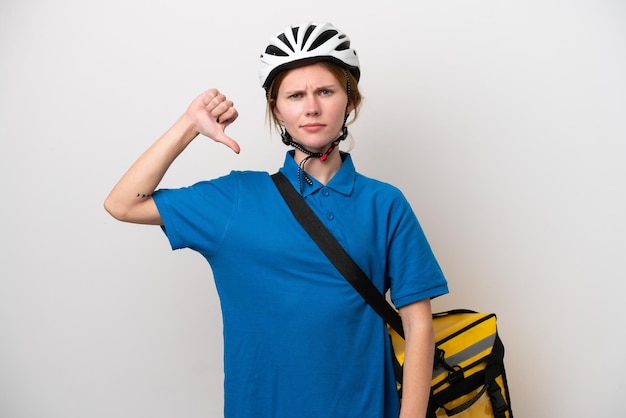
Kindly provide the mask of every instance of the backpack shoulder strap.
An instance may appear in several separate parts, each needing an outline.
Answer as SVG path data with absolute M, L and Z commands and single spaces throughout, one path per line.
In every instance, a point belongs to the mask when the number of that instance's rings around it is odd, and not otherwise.
M 315 214 L 303 198 L 293 187 L 287 178 L 282 173 L 278 172 L 270 176 L 278 188 L 294 215 L 314 241 L 337 269 L 366 301 L 389 325 L 393 329 L 404 338 L 401 318 L 395 308 L 388 303 L 386 299 L 357 264 L 337 241 L 332 234 Z

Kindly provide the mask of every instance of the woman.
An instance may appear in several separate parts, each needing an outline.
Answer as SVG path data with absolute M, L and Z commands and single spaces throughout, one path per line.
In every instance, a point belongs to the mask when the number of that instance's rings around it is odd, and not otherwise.
M 312 417 L 316 418 L 341 417 L 424 417 L 429 394 L 433 352 L 430 299 L 447 292 L 447 284 L 408 202 L 397 188 L 356 173 L 350 154 L 339 151 L 338 145 L 347 135 L 346 123 L 350 114 L 357 116 L 361 98 L 357 85 L 360 75 L 359 62 L 347 36 L 331 25 L 311 23 L 287 28 L 271 39 L 261 59 L 260 79 L 266 93 L 269 116 L 278 127 L 284 142 L 295 149 L 288 151 L 281 170 L 382 293 L 390 289 L 391 298 L 401 312 L 406 338 L 402 411 L 395 387 L 388 336 L 382 320 L 330 263 L 296 221 L 267 172 L 232 172 L 226 176 L 178 189 L 155 190 L 169 166 L 199 133 L 240 152 L 239 144 L 223 132 L 239 115 L 232 102 L 214 88 L 197 97 L 172 127 L 135 162 L 110 193 L 105 203 L 106 210 L 121 221 L 161 225 L 173 249 L 190 248 L 202 254 L 211 265 L 223 313 L 225 365 L 225 417 Z

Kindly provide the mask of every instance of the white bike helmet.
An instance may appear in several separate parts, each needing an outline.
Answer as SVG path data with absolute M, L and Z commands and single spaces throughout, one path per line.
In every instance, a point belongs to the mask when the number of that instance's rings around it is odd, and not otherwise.
M 284 31 L 272 37 L 260 58 L 262 63 L 259 74 L 262 87 L 267 90 L 275 77 L 280 71 L 320 61 L 327 61 L 335 63 L 349 70 L 358 82 L 360 75 L 359 61 L 356 51 L 350 47 L 350 41 L 347 35 L 329 23 L 306 23 L 308 24 L 287 27 Z

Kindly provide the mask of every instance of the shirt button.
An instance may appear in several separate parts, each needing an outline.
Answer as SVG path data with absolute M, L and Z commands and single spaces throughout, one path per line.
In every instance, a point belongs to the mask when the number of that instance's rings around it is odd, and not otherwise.
M 326 189 L 325 188 L 322 192 L 322 194 L 324 197 L 328 197 L 330 194 L 328 190 Z
M 329 213 L 326 214 L 326 218 L 329 220 L 333 220 L 334 218 L 334 214 L 329 212 Z

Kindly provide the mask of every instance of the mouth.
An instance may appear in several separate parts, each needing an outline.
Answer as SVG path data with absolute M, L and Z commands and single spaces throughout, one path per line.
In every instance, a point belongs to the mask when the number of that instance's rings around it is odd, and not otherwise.
M 301 129 L 310 133 L 313 133 L 318 132 L 325 128 L 325 125 L 317 123 L 309 123 L 311 124 L 307 124 L 301 125 Z

